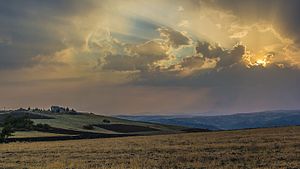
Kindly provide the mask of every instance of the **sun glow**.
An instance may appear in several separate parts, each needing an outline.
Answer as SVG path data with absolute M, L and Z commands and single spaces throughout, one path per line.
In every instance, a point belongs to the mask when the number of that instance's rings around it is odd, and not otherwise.
M 243 59 L 243 60 L 248 68 L 260 66 L 260 67 L 264 67 L 264 68 L 268 66 L 271 62 L 272 57 L 273 59 L 273 54 L 266 54 L 261 56 L 259 55 L 255 55 L 251 53 L 248 51 L 244 54 Z
M 246 64 L 248 68 L 260 66 L 265 68 L 266 67 L 267 67 L 270 62 L 267 58 L 263 58 L 265 59 L 257 59 L 254 61 L 250 61 L 253 60 L 252 58 L 247 64 L 246 62 Z
M 268 61 L 266 61 L 266 59 L 261 60 L 263 59 L 258 59 L 257 61 L 256 59 L 255 65 L 260 66 L 260 65 L 264 67 L 266 67 L 268 63 Z

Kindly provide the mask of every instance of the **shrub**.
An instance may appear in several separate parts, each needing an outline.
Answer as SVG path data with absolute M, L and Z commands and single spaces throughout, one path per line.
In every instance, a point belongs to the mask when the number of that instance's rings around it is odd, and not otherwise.
M 50 129 L 50 125 L 46 124 L 42 124 L 40 123 L 36 125 L 35 124 L 35 129 L 38 130 L 49 130 Z
M 85 125 L 84 124 L 83 129 L 90 130 L 94 130 L 94 126 L 92 125 Z
M 110 123 L 110 120 L 105 119 L 104 118 L 103 123 Z

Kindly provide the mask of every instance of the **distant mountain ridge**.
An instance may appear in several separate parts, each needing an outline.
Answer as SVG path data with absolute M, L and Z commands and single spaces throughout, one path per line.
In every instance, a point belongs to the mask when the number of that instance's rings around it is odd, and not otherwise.
M 190 116 L 130 116 L 117 116 L 120 118 L 131 120 L 148 122 L 166 124 L 175 125 L 179 125 L 187 127 L 198 128 L 203 128 L 211 130 L 231 130 L 236 129 L 257 128 L 274 127 L 291 126 L 300 125 L 300 110 L 276 110 L 272 111 L 268 111 L 245 113 L 241 113 L 229 115 L 202 116 L 196 116 L 198 115 Z

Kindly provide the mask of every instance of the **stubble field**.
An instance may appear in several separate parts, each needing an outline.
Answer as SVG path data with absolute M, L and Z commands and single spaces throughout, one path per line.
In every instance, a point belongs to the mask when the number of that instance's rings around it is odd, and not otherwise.
M 0 168 L 7 169 L 21 168 L 38 169 L 64 169 L 115 168 L 119 169 L 130 168 L 136 169 L 143 168 L 147 169 L 190 168 L 226 168 L 230 169 L 239 168 L 288 168 L 293 169 L 300 168 L 300 127 L 286 127 L 282 128 L 258 129 L 247 130 L 181 134 L 131 137 L 119 138 L 63 141 L 47 142 L 19 143 L 0 144 Z

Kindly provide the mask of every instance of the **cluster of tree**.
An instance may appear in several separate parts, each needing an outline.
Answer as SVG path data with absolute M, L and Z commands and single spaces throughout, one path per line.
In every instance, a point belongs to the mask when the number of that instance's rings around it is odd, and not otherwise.
M 26 116 L 20 117 L 7 116 L 2 125 L 2 130 L 0 134 L 0 143 L 2 142 L 6 142 L 7 138 L 11 136 L 16 131 L 22 131 L 41 130 L 47 130 L 51 127 L 47 124 L 40 124 L 34 125 L 34 122 Z
M 93 130 L 96 128 L 94 126 L 96 125 L 90 124 L 89 124 L 87 125 L 82 126 L 83 129 L 89 130 Z M 111 121 L 107 119 L 103 119 L 103 121 L 101 122 L 109 124 Z
M 3 128 L 1 133 L 0 136 L 0 141 L 3 142 L 9 137 L 12 136 L 12 132 L 13 133 L 17 130 L 31 130 L 33 127 L 33 121 L 32 121 L 28 118 L 24 116 L 24 117 L 17 118 L 10 116 L 8 116 L 5 120 L 3 124 Z
M 26 111 L 39 112 L 43 112 L 48 111 L 45 109 L 34 108 L 28 107 L 27 109 L 23 108 L 20 108 L 15 111 Z M 51 110 L 49 109 L 48 109 L 49 112 Z
M 32 110 L 30 107 L 26 110 L 34 112 L 43 112 L 48 111 L 45 109 L 33 108 Z M 47 110 L 49 111 L 49 109 Z

